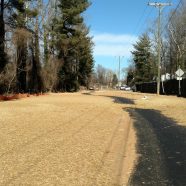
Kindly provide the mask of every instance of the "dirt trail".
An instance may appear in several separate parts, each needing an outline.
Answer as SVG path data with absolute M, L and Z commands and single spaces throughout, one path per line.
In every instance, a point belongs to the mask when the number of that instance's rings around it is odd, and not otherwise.
M 135 133 L 128 113 L 123 110 L 123 105 L 116 103 L 112 97 L 107 96 L 91 95 L 79 93 L 73 94 L 53 94 L 48 96 L 28 98 L 16 101 L 4 102 L 0 102 L 0 185 L 69 185 L 67 186 L 75 185 L 88 186 L 103 185 L 107 186 L 116 185 L 127 185 L 128 180 L 134 165 L 135 155 Z

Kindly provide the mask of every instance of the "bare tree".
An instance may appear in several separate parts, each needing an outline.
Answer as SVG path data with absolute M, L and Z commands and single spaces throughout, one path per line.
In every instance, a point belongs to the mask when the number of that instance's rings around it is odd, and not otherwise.
M 8 94 L 12 92 L 14 92 L 16 85 L 16 64 L 12 62 L 9 63 L 5 66 L 4 71 L 0 73 L 0 84 L 1 86 L 0 93 L 4 93 Z
M 46 90 L 46 91 L 50 91 L 50 92 L 55 90 L 55 88 L 58 82 L 58 76 L 59 70 L 62 64 L 60 63 L 62 62 L 57 59 L 51 56 L 48 61 L 44 66 L 43 71 L 44 83 Z

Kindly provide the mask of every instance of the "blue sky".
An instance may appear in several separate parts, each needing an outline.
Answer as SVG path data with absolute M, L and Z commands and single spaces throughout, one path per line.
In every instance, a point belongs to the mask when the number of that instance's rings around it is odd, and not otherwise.
M 147 2 L 156 2 L 158 1 L 146 0 L 92 0 L 92 5 L 88 9 L 85 14 L 85 19 L 87 26 L 90 26 L 90 35 L 93 36 L 94 45 L 94 53 L 95 65 L 100 64 L 105 67 L 113 70 L 116 72 L 118 69 L 118 61 L 119 56 L 122 56 L 121 64 L 121 68 L 128 66 L 129 62 L 128 62 L 131 57 L 130 51 L 132 50 L 132 46 L 137 40 L 140 35 L 151 25 L 152 25 L 157 15 L 157 9 L 153 7 L 147 6 Z M 166 9 L 163 12 L 163 16 L 166 17 L 168 11 L 177 6 L 179 0 L 174 0 L 170 1 L 166 0 L 161 0 L 157 2 L 172 2 L 173 6 L 164 8 Z

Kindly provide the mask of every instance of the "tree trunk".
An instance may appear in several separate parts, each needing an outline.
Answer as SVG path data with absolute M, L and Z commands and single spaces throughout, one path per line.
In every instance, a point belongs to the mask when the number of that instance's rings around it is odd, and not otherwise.
M 32 41 L 31 51 L 32 55 L 32 67 L 30 75 L 30 83 L 29 81 L 30 87 L 28 88 L 30 88 L 32 92 L 42 92 L 44 88 L 43 83 L 43 81 L 41 73 L 41 67 L 39 55 L 40 55 L 39 48 L 39 44 L 38 27 L 38 17 L 36 20 L 35 30 L 34 39 Z
M 3 71 L 7 61 L 6 62 L 7 58 L 6 60 L 5 45 L 5 30 L 4 15 L 4 0 L 1 0 L 0 9 L 0 74 Z
M 44 60 L 45 64 L 48 62 L 49 57 L 48 44 L 47 40 L 48 38 L 48 34 L 45 28 L 44 31 L 44 58 L 45 62 Z
M 26 53 L 27 47 L 28 46 L 17 46 L 17 92 L 26 92 L 27 86 L 26 87 L 27 83 L 26 84 L 27 80 L 26 78 L 27 76 L 26 65 L 27 67 L 26 63 L 27 51 Z

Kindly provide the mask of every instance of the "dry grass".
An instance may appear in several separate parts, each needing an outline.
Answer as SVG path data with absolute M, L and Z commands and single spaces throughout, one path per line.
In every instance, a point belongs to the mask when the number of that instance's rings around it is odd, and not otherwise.
M 126 108 L 141 108 L 159 110 L 165 115 L 175 120 L 181 125 L 186 125 L 186 99 L 172 96 L 159 96 L 120 91 L 111 91 L 101 92 L 93 92 L 91 95 L 78 93 L 72 94 L 55 94 L 39 97 L 31 97 L 13 101 L 5 102 L 0 102 L 0 178 L 0 185 L 48 185 L 89 186 L 102 185 L 100 186 L 122 185 L 126 185 L 133 168 L 136 157 L 135 150 L 135 145 L 136 139 L 134 130 Z M 136 104 L 115 103 L 111 97 L 123 97 L 134 101 Z M 142 99 L 146 95 L 148 99 Z
M 127 112 L 123 111 L 123 105 L 114 103 L 111 98 L 91 95 L 86 95 L 79 93 L 74 94 L 53 94 L 41 97 L 33 97 L 7 102 L 0 102 L 0 172 L 0 185 L 60 185 L 76 186 L 103 185 L 107 186 L 112 185 L 126 185 L 133 166 L 135 158 L 135 136 L 129 116 Z
M 154 94 L 137 93 L 133 92 L 119 91 L 112 91 L 108 92 L 106 91 L 104 92 L 98 93 L 94 93 L 97 94 L 106 95 L 123 97 L 126 98 L 133 100 L 135 103 L 136 104 L 123 104 L 123 107 L 126 108 L 128 107 L 135 108 L 152 109 L 160 111 L 162 114 L 174 120 L 180 125 L 186 126 L 186 98 L 184 98 L 173 96 L 164 96 L 162 95 L 158 96 Z M 146 97 L 146 99 L 143 98 Z

